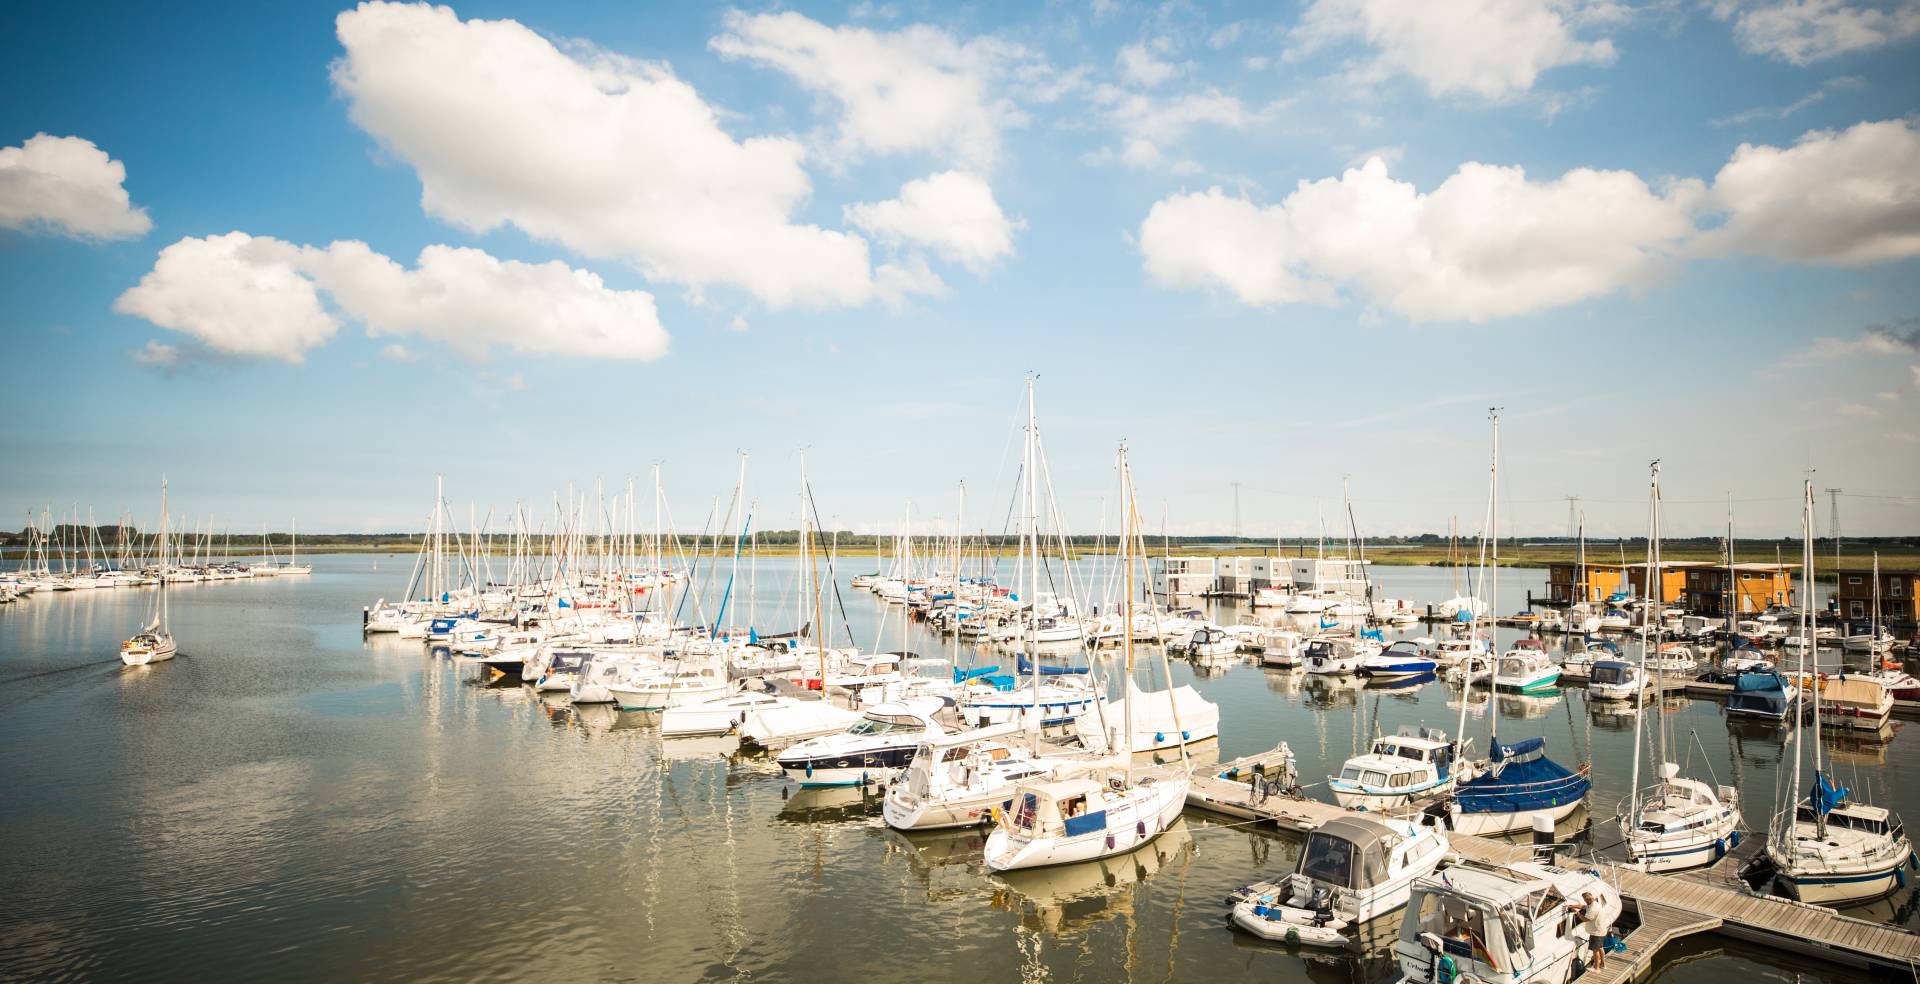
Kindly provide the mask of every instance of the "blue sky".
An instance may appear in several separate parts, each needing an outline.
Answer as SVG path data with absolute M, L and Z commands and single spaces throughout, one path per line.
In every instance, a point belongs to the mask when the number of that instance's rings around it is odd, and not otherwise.
M 1346 475 L 1363 530 L 1385 534 L 1481 523 L 1489 406 L 1504 406 L 1505 529 L 1564 531 L 1567 495 L 1580 495 L 1596 535 L 1643 530 L 1646 462 L 1661 457 L 1673 533 L 1717 532 L 1731 490 L 1744 532 L 1794 529 L 1801 475 L 1840 489 L 1848 533 L 1909 533 L 1920 527 L 1920 4 L 1862 0 L 1436 3 L 1324 0 L 1274 4 L 640 6 L 628 4 L 401 6 L 10 7 L 0 14 L 9 95 L 0 112 L 0 314 L 12 424 L 0 436 L 0 517 L 73 506 L 149 516 L 163 470 L 183 511 L 243 530 L 296 517 L 311 530 L 414 529 L 442 472 L 453 501 L 501 509 L 663 468 L 681 525 L 696 527 L 749 449 L 751 490 L 772 526 L 790 526 L 800 446 L 823 510 L 855 528 L 893 527 L 909 498 L 930 529 L 967 480 L 972 526 L 998 526 L 1009 495 L 1023 373 L 1035 372 L 1054 484 L 1072 526 L 1097 529 L 1116 443 L 1129 441 L 1142 494 L 1182 532 L 1229 528 L 1236 481 L 1247 533 L 1299 535 L 1336 522 Z

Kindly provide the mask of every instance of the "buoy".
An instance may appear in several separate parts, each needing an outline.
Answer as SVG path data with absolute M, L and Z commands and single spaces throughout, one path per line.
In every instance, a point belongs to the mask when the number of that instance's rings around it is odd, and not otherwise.
M 1156 744 L 1162 744 L 1165 740 L 1164 734 L 1156 732 L 1154 736 L 1154 740 Z
M 1294 927 L 1289 927 L 1286 933 L 1285 939 L 1288 944 L 1293 945 L 1299 945 L 1300 939 L 1298 929 Z

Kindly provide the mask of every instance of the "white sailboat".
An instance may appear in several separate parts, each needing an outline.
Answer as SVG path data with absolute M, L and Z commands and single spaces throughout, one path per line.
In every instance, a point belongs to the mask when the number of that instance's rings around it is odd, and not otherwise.
M 998 814 L 984 851 L 986 863 L 996 872 L 1089 861 L 1125 853 L 1152 841 L 1180 817 L 1190 785 L 1190 772 L 1163 769 L 1136 779 L 1133 758 L 1133 716 L 1138 700 L 1126 700 L 1118 760 L 1061 768 L 1050 781 L 1020 784 L 1009 809 Z M 1124 444 L 1119 452 L 1126 565 L 1123 617 L 1131 621 L 1133 598 L 1133 571 L 1138 555 L 1137 512 Z M 1029 415 L 1026 476 L 1029 530 L 1037 529 L 1037 510 L 1033 480 L 1033 457 L 1036 438 L 1032 401 L 1032 379 L 1028 379 Z M 1131 687 L 1134 649 L 1130 638 L 1123 640 L 1124 678 Z M 1171 679 L 1163 648 L 1161 662 L 1172 697 Z M 1175 730 L 1181 730 L 1177 701 L 1171 707 Z M 1186 744 L 1180 744 L 1183 765 L 1187 763 Z M 1038 548 L 1036 536 L 1033 545 L 1037 570 Z
M 1674 871 L 1714 864 L 1740 843 L 1738 791 L 1730 786 L 1714 786 L 1680 774 L 1680 765 L 1674 760 L 1668 715 L 1655 713 L 1653 758 L 1660 781 L 1644 791 L 1640 786 L 1641 756 L 1647 750 L 1647 688 L 1639 688 L 1636 696 L 1639 712 L 1635 719 L 1635 751 L 1628 805 L 1622 812 L 1628 862 L 1652 872 Z M 1661 570 L 1661 507 L 1658 460 L 1651 464 L 1650 527 L 1645 583 L 1658 586 Z M 1661 621 L 1649 618 L 1642 637 L 1642 674 L 1650 673 L 1656 702 L 1663 691 L 1664 664 L 1647 656 L 1660 651 Z M 1651 642 L 1644 634 L 1651 629 Z
M 297 520 L 291 524 L 290 556 L 287 563 L 277 568 L 277 575 L 307 575 L 312 573 L 313 569 L 311 564 L 301 565 L 297 562 Z
M 139 632 L 122 643 L 119 654 L 123 663 L 130 666 L 147 665 L 172 659 L 177 653 L 177 645 L 169 628 L 168 592 L 164 576 L 156 590 L 153 608 L 149 621 Z M 159 569 L 164 573 L 168 562 L 168 536 L 167 481 L 162 479 L 162 499 L 158 538 L 159 548 Z
M 1887 809 L 1853 802 L 1848 788 L 1835 786 L 1822 765 L 1820 701 L 1816 700 L 1810 737 L 1804 735 L 1806 720 L 1795 715 L 1792 776 L 1783 804 L 1770 829 L 1766 855 L 1773 867 L 1775 880 L 1790 896 L 1803 902 L 1832 905 L 1876 899 L 1893 891 L 1904 881 L 1903 867 L 1913 867 L 1916 860 L 1899 818 Z M 1813 493 L 1810 478 L 1803 487 L 1803 549 L 1801 635 L 1811 638 L 1814 590 Z M 1801 793 L 1802 759 L 1809 753 L 1813 756 L 1814 783 L 1803 798 Z M 1799 654 L 1799 679 L 1808 679 L 1807 649 Z

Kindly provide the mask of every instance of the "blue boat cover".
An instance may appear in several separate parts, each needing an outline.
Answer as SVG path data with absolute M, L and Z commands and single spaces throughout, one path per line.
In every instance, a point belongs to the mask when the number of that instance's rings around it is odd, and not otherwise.
M 1504 813 L 1527 812 L 1564 806 L 1582 800 L 1591 789 L 1591 782 L 1586 776 L 1575 773 L 1542 755 L 1531 759 L 1508 762 L 1500 768 L 1498 775 L 1488 772 L 1456 787 L 1455 797 L 1462 811 L 1468 813 Z
M 1017 681 L 1012 675 L 992 675 L 981 678 L 1001 692 L 1010 692 L 1015 688 Z
M 961 683 L 973 679 L 988 676 L 998 671 L 998 665 L 972 669 L 953 668 L 952 673 L 953 683 Z
M 1038 672 L 1043 676 L 1078 674 L 1084 674 L 1089 672 L 1089 668 L 1061 667 L 1041 666 Z M 1017 670 L 1023 674 L 1030 674 L 1034 672 L 1034 664 L 1023 654 L 1018 654 L 1017 659 Z
M 1760 692 L 1765 691 L 1784 692 L 1786 684 L 1785 678 L 1775 670 L 1766 672 L 1742 672 L 1735 679 L 1734 686 L 1735 692 Z
M 1495 742 L 1492 749 L 1491 756 L 1495 763 L 1543 751 L 1545 744 L 1545 737 L 1534 737 L 1510 744 L 1502 744 Z

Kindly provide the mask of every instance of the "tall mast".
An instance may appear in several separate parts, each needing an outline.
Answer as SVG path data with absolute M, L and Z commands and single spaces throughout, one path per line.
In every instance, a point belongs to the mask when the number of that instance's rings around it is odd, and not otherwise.
M 1134 707 L 1132 681 L 1133 668 L 1132 621 L 1133 538 L 1136 513 L 1130 472 L 1126 460 L 1126 447 L 1123 441 L 1118 454 L 1123 486 L 1124 533 L 1128 546 L 1128 557 L 1125 575 L 1125 602 L 1122 633 L 1124 663 L 1123 693 L 1125 712 L 1122 728 L 1123 753 L 1126 762 L 1129 783 L 1131 779 L 1132 755 L 1131 742 Z
M 1626 823 L 1637 825 L 1640 811 L 1640 771 L 1644 740 L 1644 729 L 1646 713 L 1646 691 L 1649 657 L 1648 624 L 1652 618 L 1652 604 L 1644 608 L 1641 629 L 1641 652 L 1640 671 L 1636 696 L 1635 737 L 1628 806 L 1624 814 Z M 1659 462 L 1656 458 L 1649 467 L 1651 473 L 1649 503 L 1649 537 L 1645 565 L 1645 583 L 1651 592 L 1658 576 L 1658 500 Z
M 1031 741 L 1033 754 L 1038 756 L 1041 727 L 1040 667 L 1037 649 L 1036 630 L 1038 611 L 1036 593 L 1038 580 L 1037 567 L 1039 562 L 1037 497 L 1035 473 L 1036 415 L 1034 404 L 1034 376 L 1029 374 L 1026 380 L 1028 400 L 1028 416 L 1023 459 L 1023 468 L 1026 480 L 1025 499 L 1026 520 L 1022 545 L 1024 573 L 1027 584 L 1023 591 L 1025 634 L 1025 649 L 1031 664 L 1030 690 L 1032 697 L 1030 712 L 1032 723 Z M 1027 564 L 1024 557 L 1031 544 L 1031 563 Z
M 1497 616 L 1498 608 L 1499 549 L 1498 509 L 1499 415 L 1501 407 L 1489 409 L 1492 426 L 1492 454 L 1490 490 L 1490 517 L 1491 563 L 1487 578 L 1489 597 L 1488 617 L 1490 621 Z M 1498 665 L 1497 631 L 1490 629 L 1488 653 L 1489 664 L 1490 718 L 1491 741 L 1497 745 L 1498 707 L 1496 680 Z

